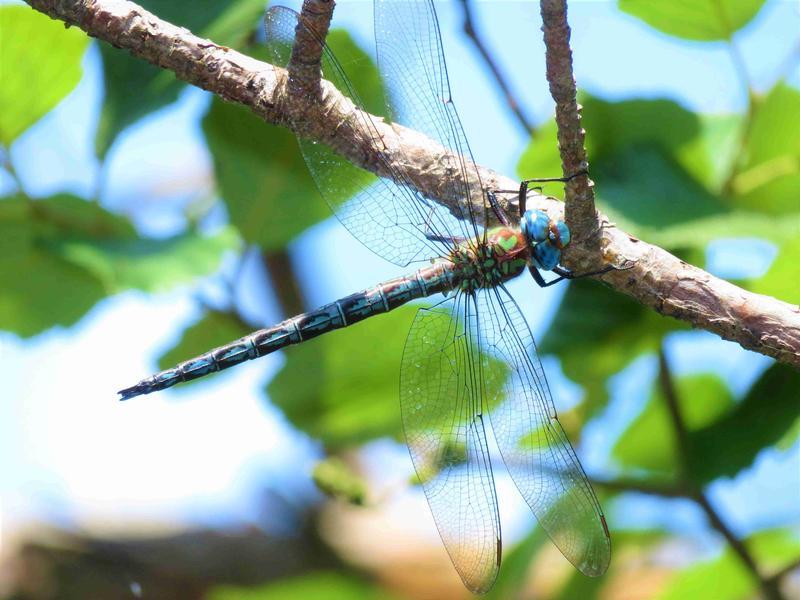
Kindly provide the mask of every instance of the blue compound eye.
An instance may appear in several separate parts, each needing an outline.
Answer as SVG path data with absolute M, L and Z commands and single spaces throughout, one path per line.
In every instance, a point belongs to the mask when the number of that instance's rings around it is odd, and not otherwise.
M 552 270 L 559 264 L 561 256 L 561 251 L 548 241 L 537 244 L 532 250 L 532 256 L 535 266 L 540 269 L 548 271 Z
M 555 225 L 559 233 L 560 243 L 560 247 L 564 247 L 568 245 L 571 239 L 570 231 L 568 227 L 565 222 L 560 221 Z
M 530 210 L 525 212 L 521 221 L 521 230 L 530 243 L 539 243 L 548 240 L 549 228 L 550 220 L 546 213 L 540 210 Z

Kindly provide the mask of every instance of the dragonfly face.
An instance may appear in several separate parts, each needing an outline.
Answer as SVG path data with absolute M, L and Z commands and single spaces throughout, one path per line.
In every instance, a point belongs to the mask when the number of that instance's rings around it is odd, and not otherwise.
M 570 240 L 570 232 L 565 222 L 551 220 L 546 213 L 540 210 L 527 210 L 523 215 L 520 224 L 521 231 L 530 249 L 530 255 L 533 266 L 541 270 L 552 271 L 560 262 L 562 249 L 568 245 Z

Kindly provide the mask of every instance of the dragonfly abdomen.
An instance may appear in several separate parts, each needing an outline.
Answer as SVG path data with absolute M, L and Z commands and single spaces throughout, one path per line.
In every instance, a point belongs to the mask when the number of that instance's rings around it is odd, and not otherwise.
M 284 321 L 276 326 L 256 331 L 234 342 L 217 348 L 143 380 L 133 386 L 119 391 L 122 400 L 165 389 L 182 382 L 189 381 L 277 351 L 287 346 L 308 340 L 327 332 L 354 324 L 366 318 L 392 310 L 412 300 L 448 291 L 453 287 L 452 262 L 441 261 L 419 270 L 413 274 L 393 279 Z

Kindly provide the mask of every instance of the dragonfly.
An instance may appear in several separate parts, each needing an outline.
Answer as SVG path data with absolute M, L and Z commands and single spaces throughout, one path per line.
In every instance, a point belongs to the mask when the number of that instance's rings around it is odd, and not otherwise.
M 124 400 L 211 374 L 384 313 L 415 300 L 437 296 L 437 303 L 419 308 L 407 336 L 400 368 L 401 419 L 410 455 L 445 549 L 467 589 L 479 594 L 491 589 L 501 564 L 501 529 L 488 434 L 492 432 L 503 463 L 540 525 L 564 556 L 582 573 L 596 577 L 606 572 L 610 559 L 610 536 L 603 511 L 559 419 L 530 328 L 505 283 L 528 271 L 541 287 L 575 275 L 560 265 L 561 252 L 571 239 L 565 222 L 550 219 L 544 211 L 526 208 L 529 181 L 520 185 L 516 216 L 501 207 L 495 191 L 484 187 L 451 96 L 436 10 L 432 0 L 375 0 L 374 7 L 377 58 L 385 89 L 385 104 L 392 121 L 425 134 L 450 152 L 454 174 L 438 186 L 442 195 L 458 201 L 446 208 L 418 189 L 407 166 L 414 158 L 384 151 L 382 139 L 336 57 L 301 15 L 285 7 L 271 7 L 264 17 L 268 43 L 276 64 L 288 64 L 296 34 L 321 51 L 323 75 L 344 95 L 325 100 L 345 113 L 340 125 L 357 132 L 359 145 L 373 150 L 379 172 L 386 175 L 359 182 L 341 175 L 356 167 L 324 145 L 297 135 L 300 147 L 319 190 L 345 228 L 371 251 L 400 266 L 422 263 L 416 270 L 251 334 L 147 378 L 119 393 Z M 546 272 L 552 272 L 558 277 L 545 282 Z M 345 189 L 351 198 L 340 202 Z

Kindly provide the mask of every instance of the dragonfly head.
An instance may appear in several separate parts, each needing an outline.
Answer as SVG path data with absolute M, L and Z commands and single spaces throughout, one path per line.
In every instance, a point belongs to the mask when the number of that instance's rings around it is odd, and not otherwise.
M 551 270 L 559 264 L 561 256 L 561 250 L 569 244 L 570 238 L 570 232 L 565 222 L 552 220 L 543 210 L 527 210 L 521 220 L 521 230 L 529 247 L 532 266 L 544 270 Z

